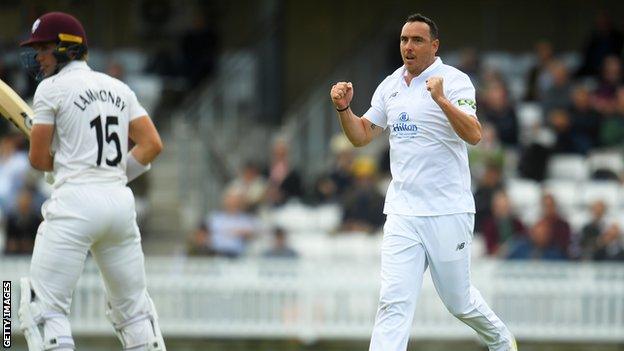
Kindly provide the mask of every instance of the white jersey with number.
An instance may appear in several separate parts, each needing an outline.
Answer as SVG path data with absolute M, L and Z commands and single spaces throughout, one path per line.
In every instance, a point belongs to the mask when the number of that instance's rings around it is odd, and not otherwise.
M 456 107 L 469 114 L 476 117 L 475 90 L 467 75 L 453 67 L 443 64 L 440 58 L 436 58 L 435 62 L 407 85 L 405 78 L 406 71 L 404 67 L 399 68 L 379 85 L 372 98 L 371 107 L 363 116 L 374 124 L 390 130 L 390 162 L 392 178 L 386 197 L 384 213 L 412 216 L 432 216 L 475 212 L 474 198 L 471 192 L 471 183 L 466 144 L 456 133 L 441 108 L 435 103 L 426 87 L 425 81 L 431 76 L 441 76 L 443 80 L 444 94 Z
M 72 61 L 54 75 L 42 81 L 37 88 L 34 98 L 34 124 L 51 124 L 55 126 L 53 143 L 55 188 L 65 183 L 79 184 L 104 182 L 126 184 L 127 180 L 125 169 L 127 159 L 129 122 L 139 117 L 147 115 L 145 109 L 141 106 L 132 90 L 124 83 L 103 73 L 92 71 L 85 61 Z

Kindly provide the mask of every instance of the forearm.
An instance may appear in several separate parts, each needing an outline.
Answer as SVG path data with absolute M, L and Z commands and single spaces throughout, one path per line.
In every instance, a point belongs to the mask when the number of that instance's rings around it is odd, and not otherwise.
M 354 146 L 358 147 L 366 145 L 371 139 L 363 120 L 352 112 L 350 108 L 346 110 L 338 113 L 341 126 L 343 131 L 345 135 Z
M 137 144 L 129 151 L 140 164 L 146 165 L 152 162 L 161 151 L 161 148 L 154 146 L 149 145 L 151 144 Z
M 32 152 L 29 156 L 30 163 L 32 167 L 40 171 L 49 172 L 53 171 L 54 157 L 50 155 L 41 154 L 34 156 Z
M 472 145 L 476 145 L 481 139 L 481 126 L 478 120 L 474 117 L 464 112 L 455 106 L 446 98 L 443 98 L 436 101 L 447 117 L 452 127 L 461 139 Z

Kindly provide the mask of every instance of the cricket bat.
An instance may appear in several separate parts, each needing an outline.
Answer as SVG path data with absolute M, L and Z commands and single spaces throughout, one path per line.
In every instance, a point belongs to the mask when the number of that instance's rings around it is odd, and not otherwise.
M 1 115 L 12 123 L 29 138 L 32 127 L 32 119 L 34 116 L 34 112 L 28 105 L 11 87 L 1 80 L 0 81 L 0 115 Z
M 34 113 L 28 104 L 9 86 L 0 79 L 0 114 L 15 125 L 29 140 L 33 123 L 32 120 Z M 49 184 L 54 184 L 54 179 L 53 174 L 50 172 L 44 172 L 45 181 Z

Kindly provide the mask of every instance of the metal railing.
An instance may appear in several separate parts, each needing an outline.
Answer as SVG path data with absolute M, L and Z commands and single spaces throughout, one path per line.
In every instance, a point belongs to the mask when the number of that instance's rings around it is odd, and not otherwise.
M 240 164 L 256 150 L 259 143 L 269 139 L 270 130 L 256 122 L 253 109 L 255 98 L 256 62 L 252 53 L 238 52 L 224 55 L 221 60 L 218 76 L 208 85 L 199 89 L 197 93 L 187 101 L 184 108 L 175 116 L 177 122 L 172 124 L 174 128 L 174 138 L 178 148 L 178 159 L 180 196 L 188 207 L 186 212 L 191 214 L 193 225 L 200 216 L 206 213 L 208 209 L 218 208 L 221 192 L 228 181 L 234 177 Z
M 320 339 L 348 339 L 363 340 L 369 338 L 377 305 L 379 277 L 379 262 L 340 260 L 300 260 L 290 261 L 252 260 L 238 261 L 207 259 L 165 258 L 148 257 L 146 261 L 149 289 L 157 307 L 165 337 L 197 338 L 208 337 L 231 338 L 264 338 L 269 339 L 296 338 L 308 341 Z M 624 342 L 624 266 L 605 264 L 526 262 L 511 262 L 475 260 L 472 270 L 473 281 L 486 300 L 521 341 Z M 112 330 L 104 315 L 104 290 L 96 266 L 89 261 L 76 289 L 70 318 L 75 335 L 112 335 Z M 427 273 L 416 312 L 412 336 L 421 339 L 468 339 L 477 337 L 472 330 L 455 319 L 447 312 L 437 296 Z M 0 263 L 2 280 L 13 280 L 13 315 L 15 319 L 19 297 L 18 278 L 28 272 L 28 259 L 1 258 Z
M 307 94 L 298 101 L 292 104 L 293 108 L 287 111 L 284 118 L 285 124 L 281 130 L 281 134 L 289 140 L 291 158 L 306 179 L 312 179 L 320 173 L 328 169 L 332 161 L 330 146 L 331 137 L 342 130 L 329 96 L 330 86 L 339 81 L 353 81 L 355 94 L 351 107 L 358 115 L 362 115 L 370 105 L 370 100 L 376 87 L 390 72 L 382 72 L 387 64 L 388 52 L 378 48 L 386 48 L 388 35 L 397 29 L 387 24 L 385 27 L 375 28 L 375 33 L 363 33 L 362 37 L 366 38 L 364 45 L 357 46 L 327 75 L 322 77 Z M 383 19 L 390 14 L 382 14 Z M 378 23 L 388 23 L 381 19 Z

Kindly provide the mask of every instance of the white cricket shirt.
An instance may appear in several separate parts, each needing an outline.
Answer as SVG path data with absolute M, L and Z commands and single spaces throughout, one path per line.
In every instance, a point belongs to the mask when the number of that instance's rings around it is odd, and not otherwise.
M 390 163 L 392 179 L 387 192 L 384 209 L 384 213 L 412 216 L 431 216 L 461 213 L 475 213 L 475 207 L 470 185 L 471 181 L 468 160 L 466 143 L 456 134 L 442 110 L 433 100 L 430 93 L 426 88 L 425 81 L 432 76 L 441 76 L 443 80 L 444 94 L 455 106 L 467 113 L 476 117 L 475 90 L 467 75 L 453 67 L 444 64 L 438 56 L 434 63 L 418 76 L 413 78 L 409 86 L 404 79 L 406 72 L 405 67 L 401 67 L 385 79 L 377 88 L 372 98 L 371 107 L 363 116 L 371 122 L 384 128 L 390 128 Z
M 79 183 L 118 182 L 125 185 L 128 180 L 125 173 L 128 147 L 129 121 L 148 114 L 138 101 L 134 92 L 124 83 L 103 73 L 92 71 L 85 61 L 71 61 L 56 74 L 42 81 L 37 88 L 34 98 L 34 124 L 54 124 L 55 128 L 52 149 L 54 153 L 54 165 L 55 189 L 64 183 Z

